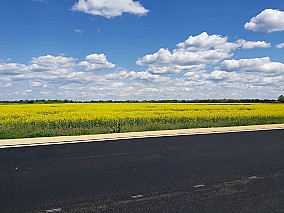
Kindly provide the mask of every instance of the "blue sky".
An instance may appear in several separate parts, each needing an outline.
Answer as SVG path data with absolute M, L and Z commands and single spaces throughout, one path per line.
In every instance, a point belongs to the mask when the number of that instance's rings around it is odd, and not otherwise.
M 195 1 L 191 0 L 159 1 L 144 0 L 138 1 L 124 0 L 2 0 L 0 10 L 0 100 L 31 99 L 61 99 L 88 100 L 111 99 L 118 100 L 139 99 L 195 99 L 218 98 L 277 98 L 284 90 L 284 2 L 277 0 L 253 0 L 249 1 L 237 0 Z

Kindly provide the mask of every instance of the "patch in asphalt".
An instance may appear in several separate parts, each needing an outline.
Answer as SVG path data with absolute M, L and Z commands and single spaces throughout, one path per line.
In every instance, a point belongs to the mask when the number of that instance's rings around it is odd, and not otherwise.
M 54 209 L 46 210 L 46 213 L 51 213 L 60 212 L 63 210 L 60 208 L 56 208 Z
M 133 195 L 132 198 L 135 199 L 143 198 L 143 195 Z
M 206 186 L 202 184 L 201 184 L 199 185 L 195 185 L 194 188 L 201 188 Z
M 249 177 L 249 179 L 258 179 L 258 177 L 256 176 L 253 176 Z

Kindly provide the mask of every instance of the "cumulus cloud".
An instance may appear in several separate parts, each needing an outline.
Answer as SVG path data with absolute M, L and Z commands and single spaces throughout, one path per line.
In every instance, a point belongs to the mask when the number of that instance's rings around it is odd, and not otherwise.
M 209 40 L 205 46 L 192 36 L 193 40 L 182 45 L 171 51 L 164 48 L 153 54 L 149 54 L 137 61 L 138 65 L 147 66 L 141 71 L 132 71 L 114 67 L 116 65 L 109 62 L 104 54 L 89 54 L 81 61 L 74 57 L 46 55 L 32 58 L 30 62 L 25 64 L 16 63 L 11 61 L 0 61 L 0 99 L 59 99 L 94 100 L 107 99 L 120 100 L 135 99 L 139 100 L 150 99 L 193 99 L 216 98 L 276 98 L 284 89 L 284 63 L 271 61 L 270 57 L 242 59 L 237 60 L 226 57 L 233 55 L 233 50 L 240 48 L 245 48 L 246 40 L 229 42 L 228 38 L 216 35 L 212 37 L 206 35 Z M 99 69 L 103 72 L 90 72 Z M 216 38 L 216 42 L 211 38 Z
M 264 41 L 248 41 L 240 39 L 239 41 L 238 39 L 238 41 L 243 49 L 247 49 L 260 48 L 267 48 L 271 47 L 271 44 Z
M 235 77 L 235 76 L 228 72 L 219 70 L 216 70 L 206 76 L 207 79 L 215 81 L 225 81 L 225 80 L 227 81 L 232 78 Z
M 4 63 L 0 64 L 0 75 L 7 75 L 5 76 L 14 75 L 19 75 L 24 72 L 24 71 L 28 69 L 27 68 L 26 66 L 18 63 Z
M 205 32 L 204 32 L 197 36 L 189 36 L 189 38 L 184 42 L 178 43 L 177 46 L 182 49 L 186 49 L 192 52 L 196 52 L 195 51 L 199 52 L 202 50 L 207 50 L 211 48 L 214 48 L 218 46 L 221 46 L 227 43 L 228 38 L 227 37 L 223 37 L 220 35 L 209 35 Z
M 136 15 L 145 15 L 150 11 L 146 9 L 137 1 L 129 0 L 117 0 L 113 1 L 109 0 L 79 0 L 72 8 L 73 11 L 77 11 L 82 12 L 93 15 L 102 16 L 107 18 L 111 18 L 115 17 L 120 16 L 124 13 L 128 13 Z
M 111 68 L 115 66 L 115 65 L 107 61 L 105 54 L 92 54 L 85 57 L 85 61 L 77 62 L 77 59 L 72 57 L 66 57 L 63 55 L 56 56 L 50 55 L 41 56 L 32 58 L 30 64 L 8 63 L 0 63 L 0 76 L 9 76 L 10 80 L 17 81 L 29 80 L 32 87 L 44 87 L 47 85 L 45 81 L 56 83 L 57 82 L 63 83 L 66 82 L 87 82 L 91 80 L 94 76 L 88 72 L 83 71 L 96 70 L 101 70 Z
M 86 69 L 87 70 L 92 71 L 106 69 L 114 68 L 115 66 L 116 65 L 109 62 L 108 63 L 106 56 L 103 54 L 91 54 L 87 56 L 86 55 L 85 61 L 79 63 L 80 66 L 84 66 Z
M 170 51 L 166 49 L 162 48 L 159 51 L 153 54 L 150 54 L 145 56 L 141 59 L 140 59 L 135 63 L 138 65 L 142 66 L 146 64 L 167 64 L 171 63 L 172 59 L 172 55 Z
M 284 48 L 284 43 L 279 43 L 281 44 L 277 44 L 276 47 L 277 48 Z
M 91 54 L 86 57 L 84 61 L 78 62 L 78 59 L 71 57 L 67 57 L 63 55 L 54 56 L 52 55 L 46 55 L 32 58 L 30 63 L 24 64 L 10 62 L 0 62 L 0 79 L 1 83 L 0 86 L 4 92 L 0 94 L 0 99 L 25 99 L 59 98 L 71 98 L 72 94 L 67 97 L 65 93 L 59 88 L 64 88 L 64 85 L 70 85 L 73 90 L 73 99 L 80 99 L 83 97 L 78 90 L 78 85 L 84 85 L 86 86 L 95 85 L 107 87 L 113 83 L 115 83 L 115 79 L 111 81 L 101 76 L 93 74 L 93 72 L 89 72 L 89 69 L 94 70 L 106 69 L 114 67 L 115 65 L 107 61 L 105 54 Z M 12 90 L 5 90 L 13 84 Z M 33 92 L 26 92 L 31 91 Z
M 66 57 L 63 55 L 56 56 L 50 55 L 44 55 L 46 56 L 33 57 L 29 65 L 23 65 L 26 66 L 27 72 L 23 73 L 24 74 L 23 78 L 32 78 L 46 80 L 44 79 L 53 80 L 58 80 L 58 81 L 62 78 L 63 78 L 75 69 L 77 65 L 77 59 L 72 57 Z
M 262 58 L 245 59 L 235 60 L 226 60 L 222 62 L 220 68 L 225 71 L 230 72 L 243 72 L 254 73 L 256 72 L 264 74 L 270 73 L 271 74 L 280 74 L 284 75 L 284 64 L 279 62 L 272 62 L 269 57 L 266 57 Z
M 35 68 L 46 70 L 46 69 L 63 68 L 67 68 L 71 67 L 75 65 L 76 58 L 68 57 L 62 56 L 64 55 L 55 56 L 49 55 L 45 55 L 47 56 L 41 56 L 32 58 L 31 62 L 34 67 L 31 68 L 37 69 Z
M 170 81 L 170 78 L 152 74 L 147 71 L 140 72 L 136 72 L 133 71 L 126 73 L 127 74 L 123 77 L 133 80 L 142 81 L 148 83 L 161 83 L 165 82 Z
M 204 32 L 196 36 L 189 36 L 189 38 L 183 42 L 177 44 L 177 48 L 172 51 L 162 48 L 153 54 L 149 54 L 137 60 L 136 64 L 141 66 L 145 65 L 149 66 L 148 67 L 147 71 L 151 73 L 158 74 L 174 74 L 189 71 L 197 70 L 201 70 L 205 69 L 207 65 L 217 64 L 223 60 L 229 58 L 234 55 L 232 51 L 238 48 L 248 49 L 257 48 L 267 48 L 271 46 L 271 44 L 264 41 L 248 41 L 241 39 L 234 42 L 228 42 L 228 37 L 223 37 L 220 35 L 209 35 L 205 32 Z
M 265 32 L 270 32 L 283 31 L 284 29 L 284 12 L 279 10 L 270 9 L 266 9 L 256 16 L 252 18 L 251 18 L 250 22 L 248 22 L 244 25 L 245 29 L 254 31 Z
M 177 48 L 172 51 L 172 52 L 167 49 L 162 48 L 157 52 L 153 54 L 149 54 L 137 60 L 136 64 L 141 66 L 145 65 L 149 65 L 148 71 L 152 73 L 160 74 L 171 73 L 178 73 L 191 70 L 202 69 L 208 64 L 214 64 L 226 58 L 229 58 L 231 55 L 230 51 L 236 46 L 230 48 L 227 42 L 227 38 L 219 35 L 208 35 L 205 31 L 199 35 L 195 36 L 191 36 L 184 42 L 177 44 Z
M 209 92 L 211 91 L 216 93 L 217 91 L 226 96 L 231 96 L 227 93 L 230 91 L 232 95 L 237 95 L 242 98 L 241 93 L 248 95 L 248 93 L 259 95 L 259 91 L 266 92 L 266 96 L 270 93 L 276 96 L 280 91 L 284 89 L 283 82 L 284 84 L 284 75 L 283 64 L 276 62 L 271 62 L 269 58 L 251 58 L 253 59 L 227 60 L 223 62 L 221 67 L 216 67 L 214 71 L 210 72 L 206 71 L 198 72 L 189 72 L 185 73 L 184 78 L 184 85 L 191 87 L 193 91 L 197 88 L 203 89 L 207 88 Z

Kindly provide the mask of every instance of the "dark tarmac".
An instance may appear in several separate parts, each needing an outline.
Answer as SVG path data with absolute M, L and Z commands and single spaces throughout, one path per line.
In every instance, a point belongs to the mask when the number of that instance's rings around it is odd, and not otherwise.
M 13 212 L 17 213 L 26 212 L 81 212 L 85 213 L 94 212 L 205 212 L 284 212 L 284 129 L 280 130 L 269 130 L 246 132 L 164 137 L 95 142 L 14 148 L 0 148 L 0 213 Z

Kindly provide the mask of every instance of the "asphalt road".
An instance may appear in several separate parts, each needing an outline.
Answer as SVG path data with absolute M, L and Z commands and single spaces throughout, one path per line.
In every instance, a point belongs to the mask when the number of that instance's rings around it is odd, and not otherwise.
M 284 130 L 268 130 L 262 131 L 248 132 L 150 138 L 58 145 L 14 148 L 0 148 L 0 212 L 45 212 L 145 212 L 284 212 Z

